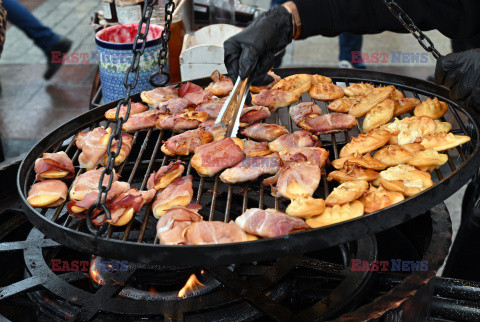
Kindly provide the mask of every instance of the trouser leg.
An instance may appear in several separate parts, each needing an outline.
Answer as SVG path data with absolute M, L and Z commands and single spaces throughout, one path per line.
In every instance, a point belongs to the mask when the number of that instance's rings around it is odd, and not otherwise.
M 7 20 L 22 30 L 30 38 L 34 41 L 36 45 L 46 53 L 50 50 L 52 46 L 60 40 L 60 36 L 56 34 L 48 27 L 44 25 L 32 14 L 23 6 L 15 0 L 3 0 L 3 5 L 7 12 Z

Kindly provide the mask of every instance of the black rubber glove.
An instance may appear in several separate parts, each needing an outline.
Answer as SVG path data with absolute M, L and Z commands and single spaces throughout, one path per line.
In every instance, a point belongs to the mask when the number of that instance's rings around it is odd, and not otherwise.
M 443 85 L 450 88 L 451 99 L 465 105 L 476 109 L 480 111 L 480 49 L 476 49 L 457 53 L 452 53 L 440 58 L 437 62 L 436 67 L 434 81 L 438 84 Z
M 273 66 L 276 53 L 282 51 L 292 40 L 292 15 L 282 6 L 276 6 L 262 14 L 247 27 L 242 31 L 224 42 L 224 49 L 225 51 L 224 62 L 230 77 L 231 77 L 234 83 L 239 75 L 244 80 L 250 73 L 253 85 L 265 85 L 273 82 L 273 78 L 266 74 Z

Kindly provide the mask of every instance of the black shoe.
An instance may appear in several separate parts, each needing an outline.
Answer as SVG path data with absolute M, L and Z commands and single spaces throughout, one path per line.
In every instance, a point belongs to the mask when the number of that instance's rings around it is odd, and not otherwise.
M 43 76 L 45 80 L 48 80 L 53 77 L 56 72 L 62 67 L 63 63 L 64 62 L 52 62 L 53 58 L 52 56 L 52 52 L 61 52 L 62 54 L 67 53 L 70 49 L 72 45 L 72 41 L 67 38 L 63 37 L 65 38 L 62 38 L 54 45 L 52 47 L 46 54 L 47 56 L 47 69 Z

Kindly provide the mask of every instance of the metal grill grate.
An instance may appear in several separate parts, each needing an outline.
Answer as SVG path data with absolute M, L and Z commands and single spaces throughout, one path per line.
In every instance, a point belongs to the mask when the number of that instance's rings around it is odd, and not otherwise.
M 473 139 L 461 147 L 448 151 L 448 162 L 432 173 L 432 179 L 436 184 L 425 192 L 387 209 L 344 223 L 272 239 L 239 244 L 204 246 L 156 246 L 134 251 L 136 247 L 158 245 L 155 228 L 157 221 L 151 213 L 151 205 L 142 209 L 129 224 L 123 227 L 110 227 L 104 237 L 95 237 L 87 234 L 84 221 L 67 215 L 65 204 L 55 209 L 34 210 L 26 204 L 27 213 L 32 221 L 49 236 L 70 246 L 107 256 L 133 259 L 143 262 L 158 262 L 168 258 L 174 263 L 188 263 L 208 260 L 209 256 L 194 254 L 196 259 L 178 258 L 190 250 L 202 249 L 218 262 L 252 261 L 252 252 L 261 258 L 275 257 L 279 252 L 301 251 L 329 246 L 342 241 L 350 240 L 388 228 L 411 218 L 432 207 L 458 189 L 473 175 L 473 171 L 465 170 L 467 163 L 474 170 L 477 164 L 478 134 L 477 124 L 471 115 L 456 106 L 440 94 L 443 89 L 430 83 L 406 78 L 406 85 L 399 76 L 361 71 L 369 77 L 355 77 L 356 71 L 349 71 L 350 75 L 342 76 L 344 70 L 305 70 L 289 69 L 277 72 L 283 77 L 299 72 L 318 73 L 331 77 L 337 85 L 344 87 L 357 82 L 370 82 L 376 85 L 393 85 L 404 93 L 405 97 L 414 97 L 422 100 L 435 96 L 449 103 L 450 109 L 442 119 L 452 124 L 452 133 L 470 135 Z M 271 196 L 269 188 L 263 187 L 260 180 L 230 186 L 220 181 L 219 174 L 212 178 L 201 177 L 191 168 L 188 157 L 168 157 L 160 151 L 161 142 L 171 137 L 171 132 L 154 129 L 135 131 L 131 153 L 123 164 L 115 168 L 123 181 L 127 181 L 135 188 L 144 190 L 150 173 L 174 160 L 186 161 L 186 175 L 193 175 L 194 196 L 192 201 L 201 204 L 203 208 L 199 212 L 207 220 L 218 220 L 227 222 L 233 220 L 248 208 L 274 208 L 284 211 L 290 200 Z M 33 162 L 43 152 L 65 151 L 75 163 L 80 152 L 74 145 L 74 133 L 91 129 L 100 125 L 107 127 L 111 123 L 102 119 L 102 115 L 111 104 L 86 113 L 77 123 L 85 123 L 76 127 L 69 122 L 67 135 L 60 137 L 59 130 L 54 132 L 59 138 L 55 140 L 51 134 L 32 150 L 23 163 L 19 172 L 19 185 L 23 198 L 34 181 Z M 336 159 L 342 146 L 360 133 L 361 117 L 356 128 L 345 132 L 319 136 L 325 148 L 330 151 L 330 160 Z M 266 122 L 286 125 L 290 133 L 299 129 L 291 121 L 286 107 L 274 112 Z M 326 181 L 327 169 L 322 168 L 322 181 L 313 197 L 324 198 L 336 184 Z M 414 89 L 411 84 L 416 82 L 418 88 L 430 87 L 438 91 Z M 329 113 L 325 103 L 316 101 L 324 113 Z M 300 101 L 312 101 L 306 93 Z M 123 247 L 128 244 L 129 248 L 121 251 L 114 247 Z M 285 248 L 274 245 L 281 240 Z M 84 169 L 77 169 L 76 175 L 83 173 Z M 387 218 L 395 213 L 399 213 L 396 218 Z M 220 254 L 210 254 L 215 248 Z M 449 189 L 438 189 L 442 184 Z M 355 228 L 353 222 L 362 222 Z M 452 180 L 453 174 L 459 174 Z M 389 81 L 381 80 L 386 77 Z

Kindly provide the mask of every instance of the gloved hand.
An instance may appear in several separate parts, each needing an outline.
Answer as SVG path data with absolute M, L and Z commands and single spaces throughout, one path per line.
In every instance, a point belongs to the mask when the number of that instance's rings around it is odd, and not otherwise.
M 252 85 L 265 85 L 273 82 L 273 78 L 265 74 L 273 67 L 275 54 L 285 48 L 292 40 L 292 34 L 293 30 L 291 14 L 282 6 L 276 6 L 262 14 L 247 27 L 242 31 L 228 39 L 224 43 L 224 48 L 225 52 L 224 61 L 229 75 L 234 83 L 239 75 L 243 80 L 251 73 Z
M 434 81 L 438 84 L 446 86 L 451 90 L 450 94 L 452 100 L 465 104 L 470 107 L 480 109 L 480 49 L 475 49 L 458 53 L 452 53 L 440 58 L 437 62 L 435 72 Z

